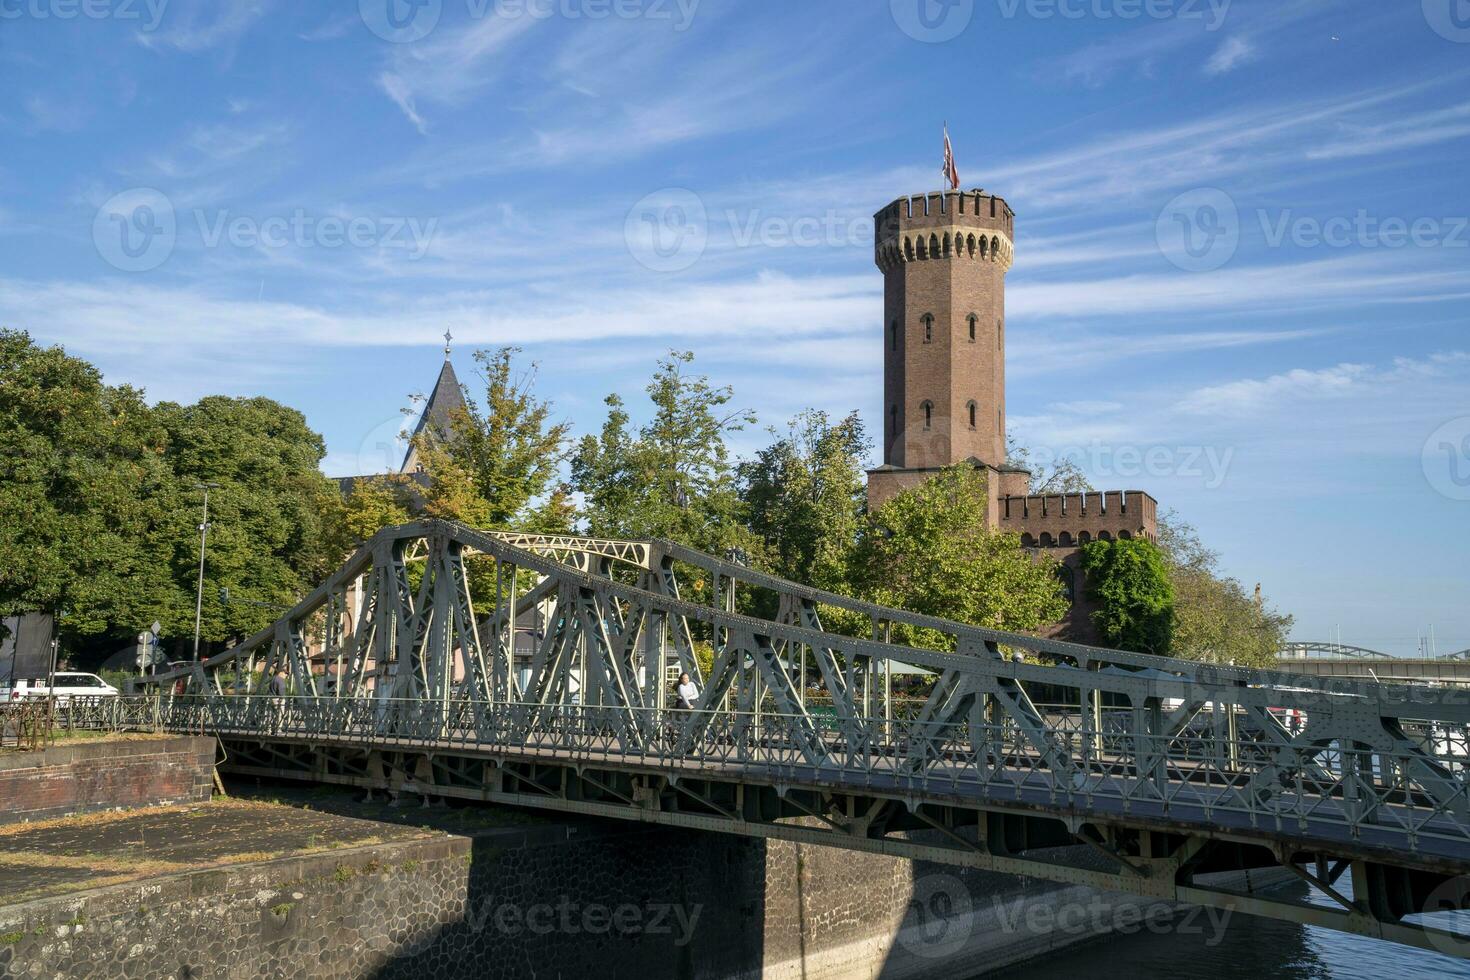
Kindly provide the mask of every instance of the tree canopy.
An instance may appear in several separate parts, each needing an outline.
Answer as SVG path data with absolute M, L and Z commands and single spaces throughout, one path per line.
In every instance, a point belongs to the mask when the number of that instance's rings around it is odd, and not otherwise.
M 963 464 L 946 469 L 929 481 L 892 497 L 871 516 L 853 553 L 852 580 L 866 598 L 883 604 L 991 628 L 1013 631 L 1036 630 L 1060 620 L 1068 607 L 1054 561 L 1043 556 L 1034 558 L 1021 547 L 1018 535 L 991 531 L 987 526 L 988 481 L 972 467 Z M 937 637 L 905 630 L 911 640 L 933 644 Z
M 1175 597 L 1163 556 L 1156 544 L 1142 539 L 1092 541 L 1082 549 L 1082 566 L 1087 578 L 1088 593 L 1098 607 L 1092 618 L 1104 642 L 1116 648 L 1159 655 L 1169 655 L 1173 630 Z
M 730 435 L 757 421 L 752 411 L 730 408 L 734 396 L 730 387 L 714 387 L 706 376 L 687 374 L 685 368 L 693 361 L 692 353 L 674 351 L 664 358 L 646 389 L 652 407 L 651 418 L 633 434 L 629 415 L 617 394 L 607 397 L 608 415 L 599 436 L 584 436 L 572 458 L 572 487 L 583 495 L 585 519 L 590 533 L 601 536 L 663 537 L 716 553 L 753 543 L 743 520 L 743 504 L 737 491 L 736 471 L 727 442 Z
M 0 330 L 0 549 L 0 614 L 44 609 L 59 612 L 58 629 L 73 637 L 97 636 L 119 623 L 132 632 L 175 605 L 169 565 L 172 544 L 162 526 L 173 479 L 165 456 L 168 434 L 136 388 L 106 386 L 96 368 L 56 347 L 41 348 L 24 332 Z
M 150 408 L 138 389 L 105 385 L 95 367 L 56 348 L 38 348 L 24 332 L 0 331 L 0 603 L 8 613 L 38 608 L 58 611 L 58 631 L 73 640 L 89 637 L 123 642 L 157 619 L 166 638 L 193 635 L 203 483 L 212 483 L 201 636 L 208 642 L 255 631 L 275 617 L 269 609 L 248 603 L 222 604 L 219 589 L 253 602 L 291 604 L 330 567 L 329 528 L 324 517 L 337 489 L 318 470 L 325 446 L 299 412 L 264 398 L 208 397 L 189 407 L 166 402 Z
M 520 348 L 504 347 L 474 353 L 485 380 L 483 403 L 467 396 L 464 408 L 452 412 L 447 432 L 426 431 L 420 435 L 420 456 L 430 477 L 429 513 L 487 527 L 516 527 L 531 522 L 545 523 L 546 515 L 533 513 L 556 483 L 560 465 L 566 458 L 570 423 L 551 421 L 552 405 L 534 396 L 535 364 L 518 373 L 514 359 Z
M 851 553 L 856 541 L 865 508 L 864 459 L 871 446 L 857 412 L 834 424 L 824 412 L 807 410 L 791 421 L 786 434 L 739 466 L 740 491 L 751 531 L 760 539 L 764 564 L 777 575 L 831 591 L 841 591 L 847 584 Z
M 1193 528 L 1171 511 L 1160 520 L 1159 543 L 1176 596 L 1172 650 L 1175 655 L 1191 660 L 1259 667 L 1274 666 L 1278 652 L 1286 645 L 1294 618 L 1276 611 L 1259 594 L 1249 594 L 1239 581 L 1220 573 L 1218 555 L 1204 547 Z

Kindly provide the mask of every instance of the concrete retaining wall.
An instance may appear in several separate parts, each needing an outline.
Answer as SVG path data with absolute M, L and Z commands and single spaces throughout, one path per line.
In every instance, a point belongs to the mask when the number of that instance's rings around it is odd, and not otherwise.
M 1019 879 L 812 846 L 675 830 L 592 823 L 514 829 L 471 839 L 457 837 L 351 849 L 168 877 L 0 909 L 0 976 L 114 977 L 511 978 L 777 978 L 966 977 L 1094 937 L 1120 921 L 1167 921 L 1174 907 Z

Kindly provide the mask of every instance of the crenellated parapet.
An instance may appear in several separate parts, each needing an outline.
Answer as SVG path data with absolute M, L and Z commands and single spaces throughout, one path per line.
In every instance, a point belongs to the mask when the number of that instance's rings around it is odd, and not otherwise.
M 1157 539 L 1157 501 L 1148 493 L 1137 490 L 1019 496 L 1003 496 L 999 498 L 998 530 L 1021 533 L 1024 546 L 1046 548 L 1076 548 L 1095 540 Z
M 1002 198 L 977 191 L 937 193 L 901 198 L 891 203 L 875 215 L 875 262 L 885 272 L 903 263 L 927 261 L 962 260 L 996 263 L 1003 273 L 1010 268 L 1014 257 L 1014 213 Z

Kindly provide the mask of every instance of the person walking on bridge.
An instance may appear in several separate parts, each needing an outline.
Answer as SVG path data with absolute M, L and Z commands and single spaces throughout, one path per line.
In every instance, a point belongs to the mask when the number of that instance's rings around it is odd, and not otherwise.
M 676 708 L 683 710 L 692 710 L 699 698 L 700 694 L 698 687 L 691 679 L 689 673 L 685 672 L 680 675 L 678 684 L 676 688 Z

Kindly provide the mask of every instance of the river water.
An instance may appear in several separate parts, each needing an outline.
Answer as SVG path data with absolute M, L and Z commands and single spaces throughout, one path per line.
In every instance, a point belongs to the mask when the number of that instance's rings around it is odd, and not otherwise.
M 1235 914 L 1218 929 L 1207 916 L 1181 917 L 1179 928 L 1111 937 L 1051 957 L 988 976 L 1008 980 L 1069 980 L 1101 976 L 1146 980 L 1189 977 L 1193 980 L 1260 980 L 1283 978 L 1290 980 L 1391 980 L 1427 978 L 1470 978 L 1470 961 L 1330 930 Z M 1470 913 L 1461 913 L 1451 919 L 1440 917 L 1436 921 L 1461 933 L 1470 933 Z M 1298 901 L 1308 892 L 1304 886 L 1279 893 Z M 1318 904 L 1332 904 L 1314 892 L 1309 899 Z

